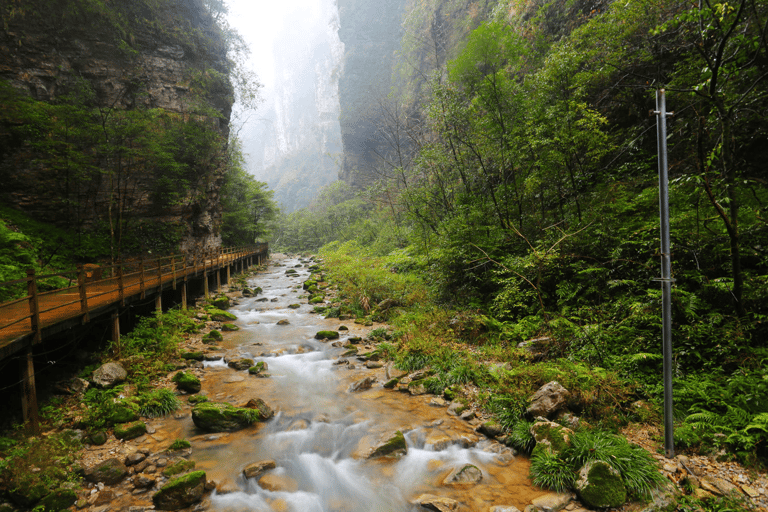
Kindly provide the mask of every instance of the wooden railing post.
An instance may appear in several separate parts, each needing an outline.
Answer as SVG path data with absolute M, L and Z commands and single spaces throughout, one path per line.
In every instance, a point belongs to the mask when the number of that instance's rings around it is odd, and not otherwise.
M 86 280 L 84 266 L 81 264 L 77 266 L 78 272 L 77 271 L 78 286 L 81 306 L 82 320 L 83 324 L 87 323 L 89 319 L 88 303 L 87 299 Z
M 38 406 L 36 395 L 35 377 L 32 350 L 32 345 L 26 346 L 26 353 L 20 359 L 20 367 L 22 378 L 22 410 L 24 423 L 29 434 L 36 435 L 40 433 Z
M 145 281 L 145 268 L 144 264 L 143 255 L 140 255 L 139 260 L 140 274 L 139 278 L 140 282 L 140 289 L 141 299 L 146 298 Z
M 121 306 L 125 306 L 124 286 L 123 269 L 123 265 L 122 260 L 119 260 L 117 264 L 117 269 L 118 291 L 118 295 L 119 301 Z
M 29 300 L 29 305 L 31 329 L 33 333 L 33 337 L 32 344 L 38 344 L 41 340 L 41 329 L 38 296 L 35 273 L 34 269 L 27 269 L 27 285 Z
M 157 272 L 158 286 L 161 290 L 162 286 L 162 258 L 158 258 L 157 261 Z
M 173 285 L 172 283 L 173 290 L 176 290 L 177 288 L 176 266 L 176 261 L 175 263 L 176 256 L 173 256 L 171 262 L 172 260 L 172 273 Z

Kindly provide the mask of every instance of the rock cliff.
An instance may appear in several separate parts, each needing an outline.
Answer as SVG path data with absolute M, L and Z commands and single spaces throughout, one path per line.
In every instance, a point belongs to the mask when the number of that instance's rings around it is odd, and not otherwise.
M 222 177 L 233 95 L 227 75 L 228 65 L 224 35 L 200 0 L 136 0 L 106 3 L 93 0 L 4 0 L 0 5 L 4 22 L 0 30 L 0 93 L 5 107 L 0 112 L 0 200 L 39 218 L 83 232 L 106 233 L 127 252 L 150 250 L 165 242 L 164 249 L 218 246 L 221 213 L 218 198 Z

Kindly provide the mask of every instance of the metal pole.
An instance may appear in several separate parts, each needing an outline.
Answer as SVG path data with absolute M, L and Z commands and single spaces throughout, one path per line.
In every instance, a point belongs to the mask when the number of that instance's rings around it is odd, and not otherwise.
M 670 243 L 667 144 L 666 117 L 674 114 L 666 112 L 665 90 L 657 90 L 656 99 L 657 132 L 658 148 L 660 223 L 661 245 L 661 267 L 662 309 L 663 372 L 664 396 L 664 411 L 665 453 L 667 458 L 674 458 L 673 416 L 672 347 L 671 314 L 671 285 L 673 280 L 671 276 Z

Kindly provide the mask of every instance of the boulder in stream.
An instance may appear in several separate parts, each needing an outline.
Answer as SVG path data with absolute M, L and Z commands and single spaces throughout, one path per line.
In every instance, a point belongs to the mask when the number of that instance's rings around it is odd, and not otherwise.
M 243 470 L 243 476 L 246 478 L 257 478 L 265 472 L 272 469 L 276 469 L 276 462 L 273 460 L 265 460 L 257 462 L 247 465 Z
M 175 374 L 171 381 L 177 384 L 178 389 L 192 394 L 197 393 L 201 390 L 201 382 L 195 375 L 181 371 Z
M 423 494 L 418 497 L 412 502 L 414 505 L 418 505 L 425 509 L 440 512 L 452 512 L 458 510 L 459 506 L 458 502 L 452 499 L 428 494 Z
M 443 485 L 454 487 L 469 487 L 477 484 L 482 480 L 483 476 L 482 471 L 477 466 L 470 464 L 466 464 L 454 469 L 443 481 Z
M 206 480 L 206 473 L 203 471 L 197 471 L 172 479 L 153 495 L 152 500 L 157 510 L 173 511 L 185 508 L 201 500 L 205 492 Z
M 407 453 L 407 445 L 403 433 L 398 430 L 387 438 L 384 442 L 378 445 L 368 456 L 369 459 L 381 457 L 392 457 L 397 458 L 401 457 Z
M 250 409 L 254 409 L 258 411 L 261 417 L 261 421 L 264 421 L 273 417 L 275 412 L 260 398 L 255 399 L 251 399 L 242 407 Z
M 247 370 L 255 365 L 253 359 L 245 358 L 241 359 L 235 360 L 230 361 L 227 363 L 229 367 L 239 371 Z
M 247 408 L 239 408 L 227 403 L 209 402 L 203 402 L 195 405 L 192 411 L 192 418 L 196 427 L 209 432 L 218 432 L 236 430 L 246 427 L 257 421 L 261 421 L 265 419 L 259 410 Z
M 315 334 L 315 338 L 320 340 L 323 339 L 338 339 L 340 335 L 339 332 L 335 331 L 327 330 L 321 330 L 323 331 L 319 331 Z
M 370 389 L 377 379 L 372 376 L 368 376 L 352 384 L 349 389 L 350 392 L 356 392 L 365 390 Z

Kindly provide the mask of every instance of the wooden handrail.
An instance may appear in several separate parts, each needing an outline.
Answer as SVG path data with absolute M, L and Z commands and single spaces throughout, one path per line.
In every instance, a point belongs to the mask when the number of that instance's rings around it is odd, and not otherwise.
M 150 289 L 154 293 L 155 283 L 158 289 L 168 285 L 175 286 L 178 280 L 186 282 L 188 275 L 207 275 L 214 270 L 220 270 L 227 266 L 241 264 L 255 255 L 265 253 L 268 249 L 268 244 L 256 244 L 246 247 L 210 248 L 190 254 L 177 254 L 146 260 L 142 258 L 118 261 L 112 264 L 96 268 L 79 265 L 76 270 L 38 276 L 31 269 L 25 278 L 0 283 L 0 288 L 25 284 L 27 293 L 25 297 L 13 299 L 0 304 L 0 331 L 10 329 L 14 332 L 19 331 L 19 324 L 27 326 L 20 335 L 33 334 L 33 343 L 40 339 L 42 324 L 49 325 L 54 317 L 55 321 L 80 317 L 83 323 L 88 321 L 93 310 L 104 305 L 104 296 L 115 294 L 110 303 L 124 306 L 128 295 L 140 294 L 144 297 Z M 39 292 L 39 281 L 52 277 L 63 277 L 73 284 L 66 287 Z M 148 265 L 156 269 L 151 278 L 146 275 Z

